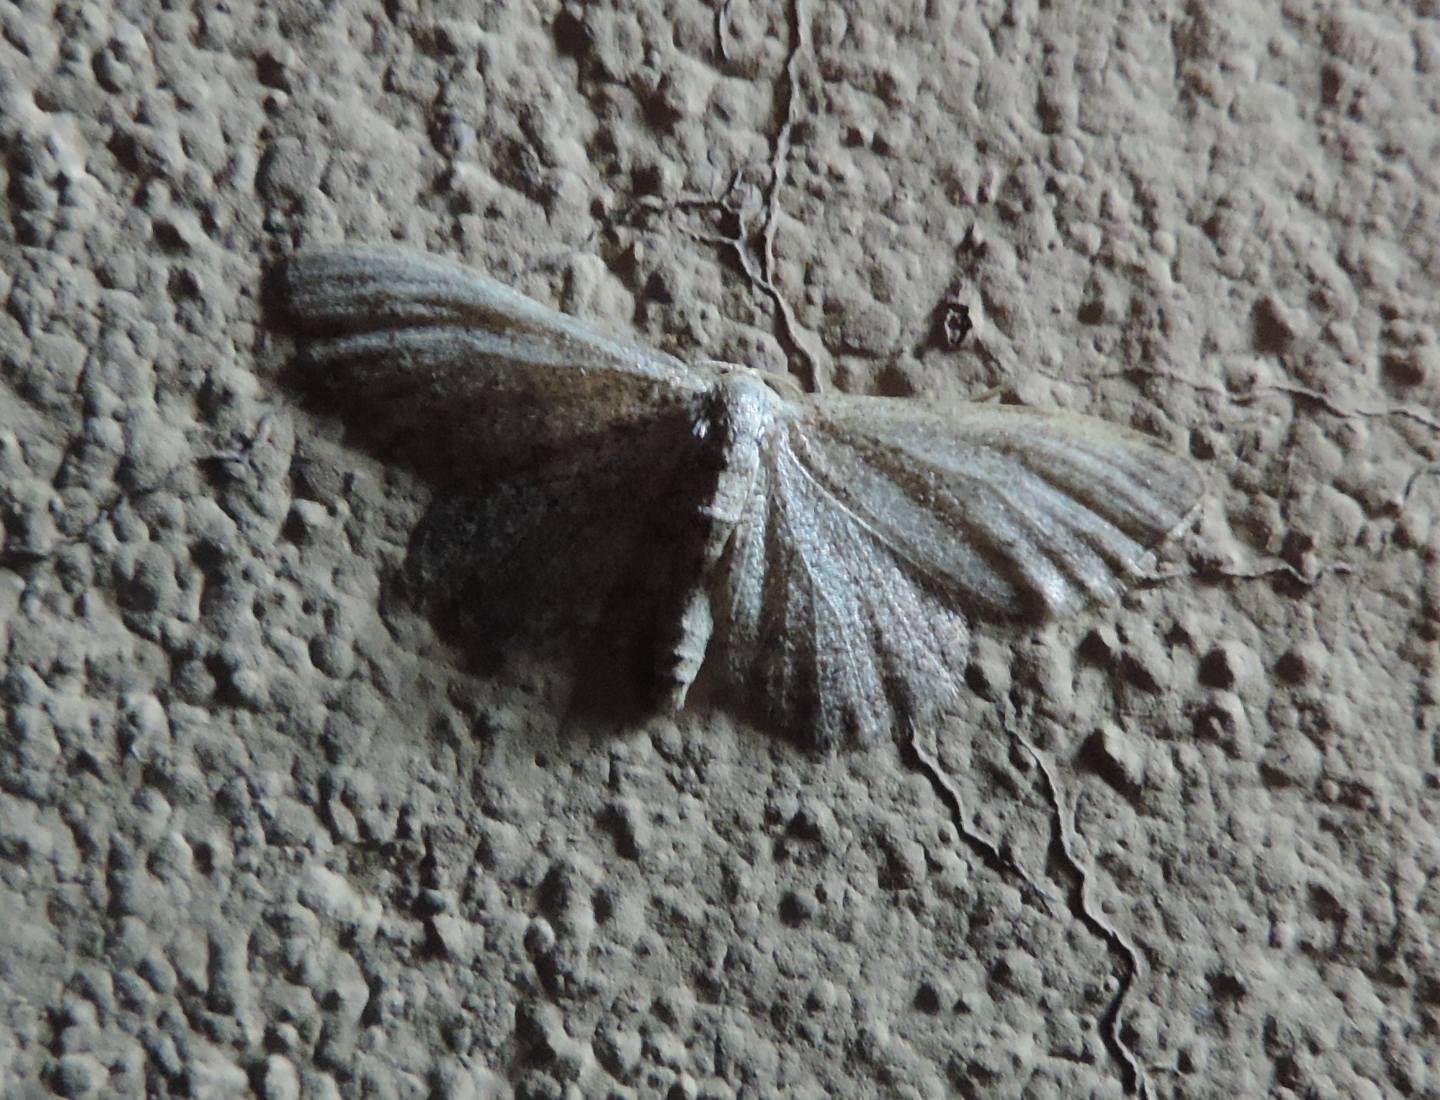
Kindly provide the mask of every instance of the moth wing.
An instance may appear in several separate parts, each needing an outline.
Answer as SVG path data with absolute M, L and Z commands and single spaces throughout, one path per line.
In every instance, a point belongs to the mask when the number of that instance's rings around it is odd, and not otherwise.
M 799 452 L 782 436 L 768 453 L 722 557 L 711 590 L 716 633 L 713 643 L 732 683 L 773 722 L 825 749 L 849 739 L 868 743 L 894 728 L 898 706 L 916 715 L 949 702 L 957 690 L 957 670 L 968 649 L 968 626 L 962 612 L 907 570 L 894 551 L 806 471 Z
M 944 705 L 957 693 L 971 617 L 998 619 L 1058 616 L 1115 596 L 1152 563 L 1153 549 L 1184 520 L 1201 493 L 1194 465 L 1140 434 L 1089 417 L 984 404 L 943 410 L 907 399 L 813 397 L 779 430 L 719 568 L 714 594 L 718 634 L 732 679 L 789 728 L 808 729 L 822 746 L 852 735 L 863 741 L 893 727 L 897 712 L 916 718 Z
M 901 399 L 829 397 L 811 402 L 810 415 L 797 421 L 787 440 L 802 467 L 836 505 L 854 515 L 919 576 L 924 577 L 968 613 L 995 619 L 1062 617 L 1088 604 L 1112 600 L 1154 564 L 1153 551 L 1191 514 L 1203 487 L 1196 465 L 1149 436 L 1090 416 L 986 403 L 939 407 Z
M 373 333 L 469 333 L 469 346 L 495 361 L 496 367 L 521 367 L 528 382 L 542 367 L 573 375 L 569 382 L 598 375 L 618 375 L 634 381 L 693 389 L 703 388 L 701 382 L 688 380 L 692 370 L 679 360 L 664 353 L 609 336 L 581 320 L 542 305 L 518 291 L 451 260 L 408 248 L 379 245 L 337 245 L 306 250 L 289 259 L 281 282 L 286 306 L 298 329 L 312 337 L 352 340 Z M 546 370 L 539 371 L 542 384 L 548 379 Z
M 303 336 L 302 359 L 312 379 L 324 379 L 341 402 L 384 412 L 394 429 L 424 435 L 445 432 L 447 422 L 472 435 L 467 449 L 493 459 L 529 460 L 596 430 L 642 426 L 689 403 L 708 383 L 707 375 L 664 353 L 609 336 L 578 319 L 556 311 L 454 261 L 395 246 L 341 245 L 306 250 L 289 259 L 277 279 L 280 304 L 292 326 Z

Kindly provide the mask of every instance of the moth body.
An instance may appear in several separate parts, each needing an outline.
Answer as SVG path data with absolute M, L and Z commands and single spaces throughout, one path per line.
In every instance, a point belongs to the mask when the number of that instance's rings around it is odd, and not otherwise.
M 690 687 L 704 660 L 715 626 L 710 589 L 712 576 L 753 492 L 770 439 L 789 411 L 781 396 L 754 370 L 726 364 L 721 375 L 701 397 L 693 433 L 704 451 L 697 459 L 700 483 L 705 487 L 696 511 L 699 526 L 692 530 L 692 544 L 698 547 L 690 556 L 694 563 L 674 635 L 663 642 L 659 662 L 669 680 L 667 696 L 671 710 L 683 710 Z

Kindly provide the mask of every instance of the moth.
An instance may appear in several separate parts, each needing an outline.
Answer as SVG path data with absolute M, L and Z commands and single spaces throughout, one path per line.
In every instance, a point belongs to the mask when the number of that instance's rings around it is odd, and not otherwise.
M 496 460 L 522 467 L 617 427 L 639 439 L 678 421 L 685 428 L 662 447 L 679 451 L 685 513 L 669 548 L 680 578 L 655 660 L 657 683 L 670 708 L 681 710 L 702 664 L 708 664 L 748 706 L 823 750 L 846 741 L 866 742 L 944 709 L 961 687 L 972 622 L 1059 617 L 1114 598 L 1153 566 L 1154 551 L 1192 513 L 1203 488 L 1195 464 L 1145 435 L 1089 416 L 992 403 L 935 403 L 923 399 L 803 393 L 787 379 L 712 360 L 693 363 L 614 337 L 450 260 L 392 246 L 339 245 L 300 252 L 283 268 L 278 290 L 313 367 L 340 372 L 362 363 L 434 388 L 442 401 L 461 391 L 477 433 L 497 439 Z

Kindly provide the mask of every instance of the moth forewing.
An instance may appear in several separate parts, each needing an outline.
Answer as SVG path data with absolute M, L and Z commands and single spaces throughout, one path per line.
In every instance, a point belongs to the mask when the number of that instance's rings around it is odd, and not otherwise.
M 312 337 L 411 330 L 409 349 L 463 330 L 471 334 L 467 352 L 542 367 L 565 367 L 577 373 L 616 372 L 691 392 L 705 388 L 710 379 L 663 352 L 610 336 L 582 320 L 547 307 L 511 288 L 448 259 L 405 248 L 367 245 L 337 245 L 306 250 L 291 258 L 284 271 L 283 293 L 296 326 Z
M 278 282 L 284 307 L 294 327 L 306 337 L 301 356 L 308 383 L 317 383 L 342 404 L 365 409 L 362 431 L 386 442 L 403 436 L 412 450 L 444 452 L 420 463 L 429 471 L 448 469 L 452 480 L 466 476 L 483 483 L 575 448 L 608 447 L 615 432 L 670 432 L 669 422 L 684 416 L 713 379 L 666 354 L 610 336 L 452 261 L 393 246 L 341 245 L 307 249 L 288 260 Z
M 1091 417 L 991 404 L 931 405 L 915 400 L 826 398 L 816 409 L 814 443 L 804 451 L 815 473 L 885 541 L 914 565 L 949 581 L 963 611 L 1006 618 L 1024 607 L 1059 616 L 1095 598 L 1110 598 L 1125 587 L 1153 549 L 1182 522 L 1200 496 L 1201 484 L 1194 465 L 1149 437 Z

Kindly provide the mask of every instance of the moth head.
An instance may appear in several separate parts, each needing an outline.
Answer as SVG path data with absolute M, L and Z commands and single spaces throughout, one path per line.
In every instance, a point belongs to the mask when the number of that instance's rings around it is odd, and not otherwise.
M 747 375 L 758 380 L 785 401 L 796 401 L 805 397 L 805 392 L 798 381 L 790 373 L 765 371 L 744 365 L 716 359 L 700 359 L 693 364 L 698 368 L 713 372 L 723 378 L 736 374 Z
M 723 367 L 717 380 L 704 393 L 695 426 L 695 435 L 702 438 L 717 434 L 726 446 L 758 444 L 785 409 L 785 402 L 779 392 L 770 384 L 767 376 L 750 368 L 727 364 L 716 364 Z

